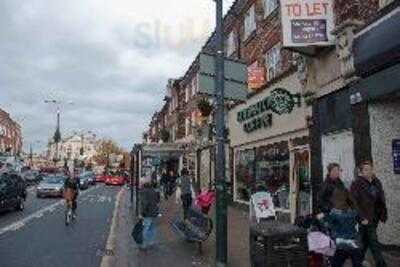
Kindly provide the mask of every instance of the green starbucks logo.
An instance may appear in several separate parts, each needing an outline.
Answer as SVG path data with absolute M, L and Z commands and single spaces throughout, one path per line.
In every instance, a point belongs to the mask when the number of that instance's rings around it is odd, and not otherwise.
M 271 110 L 277 114 L 281 115 L 284 114 L 288 114 L 292 112 L 294 108 L 295 104 L 295 101 L 292 94 L 288 91 L 282 88 L 277 88 L 271 92 L 271 94 L 269 98 L 270 106 Z

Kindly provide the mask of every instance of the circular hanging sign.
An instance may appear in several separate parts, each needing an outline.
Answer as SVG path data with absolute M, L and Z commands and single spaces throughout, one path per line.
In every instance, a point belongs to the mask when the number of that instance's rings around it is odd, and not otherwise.
M 280 115 L 284 114 L 288 114 L 292 112 L 294 108 L 295 104 L 295 102 L 293 98 L 293 95 L 288 91 L 282 88 L 275 88 L 271 93 L 270 98 L 269 96 L 270 106 L 271 110 L 276 113 Z

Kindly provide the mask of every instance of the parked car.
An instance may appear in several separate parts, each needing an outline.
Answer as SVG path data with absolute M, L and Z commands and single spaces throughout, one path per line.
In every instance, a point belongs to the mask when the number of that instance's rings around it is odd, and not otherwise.
M 66 177 L 64 176 L 58 175 L 56 176 L 47 176 L 42 180 L 44 181 L 40 182 L 36 189 L 36 194 L 38 198 L 43 197 L 50 197 L 48 196 L 57 197 L 61 197 L 63 196 L 64 184 Z
M 107 175 L 99 174 L 101 175 L 97 175 L 96 178 L 96 182 L 104 183 L 107 177 Z
M 87 178 L 90 185 L 95 185 L 96 183 L 96 178 L 95 174 L 91 171 L 87 171 L 83 173 L 82 176 L 85 176 Z
M 80 176 L 79 177 L 80 182 L 79 187 L 79 189 L 84 190 L 88 189 L 89 187 L 89 178 L 87 176 L 83 175 L 82 175 Z
M 124 185 L 125 183 L 125 178 L 121 176 L 107 176 L 105 182 L 106 185 Z
M 23 178 L 27 184 L 28 185 L 32 185 L 38 183 L 42 179 L 42 175 L 38 173 L 40 172 L 30 170 L 23 172 L 22 175 Z
M 27 194 L 26 189 L 26 185 L 23 179 L 18 174 L 12 173 L 4 173 L 0 175 L 0 211 L 4 211 L 14 209 L 21 211 L 24 209 L 24 202 L 26 199 Z

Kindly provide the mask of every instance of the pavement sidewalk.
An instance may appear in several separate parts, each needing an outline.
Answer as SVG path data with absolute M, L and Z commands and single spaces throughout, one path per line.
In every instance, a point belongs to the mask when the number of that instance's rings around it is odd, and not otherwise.
M 134 209 L 134 205 L 130 205 L 129 192 L 125 189 L 116 215 L 115 226 L 115 240 L 112 251 L 108 251 L 111 256 L 106 267 L 110 266 L 123 267 L 189 267 L 193 266 L 204 267 L 209 267 L 214 266 L 215 252 L 215 236 L 214 231 L 206 242 L 203 243 L 203 250 L 201 255 L 199 254 L 197 244 L 187 242 L 178 236 L 172 229 L 170 223 L 171 219 L 182 209 L 175 202 L 175 197 L 171 197 L 168 201 L 163 200 L 161 204 L 161 210 L 162 216 L 157 219 L 159 241 L 159 245 L 155 248 L 146 252 L 146 253 L 139 250 L 130 235 L 135 220 Z M 249 266 L 248 247 L 248 229 L 246 225 L 247 217 L 246 213 L 234 208 L 229 208 L 229 266 L 236 267 L 245 267 Z M 214 214 L 211 209 L 210 214 Z
M 175 203 L 175 196 L 171 197 L 168 201 L 163 200 L 161 204 L 161 209 L 162 217 L 157 218 L 159 245 L 155 248 L 145 253 L 139 250 L 130 235 L 135 220 L 134 211 L 134 206 L 130 204 L 129 193 L 126 189 L 121 200 L 117 214 L 116 225 L 115 242 L 110 266 L 121 267 L 189 267 L 193 266 L 204 267 L 208 267 L 215 266 L 215 229 L 207 241 L 203 243 L 203 250 L 201 256 L 198 251 L 197 244 L 187 242 L 178 236 L 172 229 L 170 223 L 173 217 L 179 212 L 181 212 L 181 207 Z M 228 266 L 233 267 L 246 267 L 250 266 L 249 255 L 249 239 L 248 216 L 247 212 L 237 207 L 229 207 L 228 212 Z M 399 256 L 385 253 L 385 258 L 387 259 L 389 267 L 400 266 Z M 210 216 L 214 217 L 214 210 L 210 210 Z M 349 262 L 345 267 L 352 266 Z

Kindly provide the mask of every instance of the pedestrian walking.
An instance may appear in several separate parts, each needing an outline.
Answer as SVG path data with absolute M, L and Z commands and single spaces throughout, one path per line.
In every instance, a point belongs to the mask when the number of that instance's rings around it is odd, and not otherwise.
M 336 241 L 336 250 L 334 255 L 331 260 L 333 267 L 343 267 L 344 264 L 347 258 L 351 258 L 354 267 L 361 267 L 363 259 L 359 235 L 357 229 L 358 219 L 357 212 L 354 208 L 354 204 L 350 193 L 344 184 L 341 178 L 341 173 L 342 171 L 340 165 L 336 163 L 332 163 L 328 165 L 328 174 L 318 194 L 318 208 L 320 212 L 317 216 L 320 220 L 324 219 L 328 224 L 331 231 L 331 237 Z
M 387 219 L 387 211 L 384 191 L 381 183 L 374 173 L 373 163 L 370 161 L 364 161 L 359 166 L 359 175 L 355 181 L 351 184 L 351 193 L 355 201 L 355 205 L 361 218 L 361 225 L 360 229 L 363 245 L 363 257 L 365 258 L 366 250 L 370 249 L 377 267 L 383 267 L 387 266 L 382 254 L 379 243 L 377 233 L 377 228 L 380 222 L 386 223 Z
M 159 214 L 159 209 L 160 195 L 155 189 L 154 185 L 151 181 L 151 178 L 149 178 L 144 181 L 143 188 L 141 191 L 140 204 L 141 212 L 141 216 L 143 219 L 143 241 L 139 248 L 143 249 L 147 249 L 156 244 L 156 240 L 157 232 L 155 221 Z
M 168 196 L 171 196 L 173 193 L 176 186 L 176 184 L 177 176 L 176 176 L 174 171 L 170 169 L 169 174 L 167 177 L 168 179 L 167 192 Z
M 169 199 L 168 198 L 168 182 L 169 180 L 167 171 L 164 169 L 163 168 L 161 176 L 160 183 L 162 190 L 163 195 L 165 200 Z
M 191 178 L 187 169 L 185 167 L 181 172 L 181 176 L 179 179 L 179 185 L 181 193 L 181 196 L 183 211 L 184 220 L 186 220 L 188 216 L 187 216 L 189 208 L 191 208 L 192 204 L 192 183 Z

